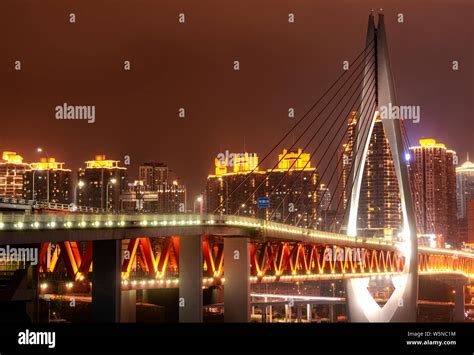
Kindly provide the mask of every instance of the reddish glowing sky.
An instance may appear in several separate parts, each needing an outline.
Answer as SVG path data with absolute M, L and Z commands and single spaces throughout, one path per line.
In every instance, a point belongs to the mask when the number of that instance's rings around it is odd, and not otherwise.
M 463 162 L 468 151 L 474 156 L 474 69 L 474 42 L 473 38 L 474 6 L 473 0 L 353 1 L 212 0 L 58 1 L 31 1 L 1 0 L 0 5 L 0 111 L 1 127 L 0 150 L 16 150 L 29 160 L 36 159 L 35 148 L 41 146 L 75 170 L 98 152 L 119 160 L 128 154 L 132 161 L 131 174 L 135 175 L 137 165 L 146 160 L 165 161 L 188 185 L 194 195 L 204 187 L 206 177 L 212 170 L 214 156 L 226 150 L 240 152 L 244 150 L 264 155 L 292 124 L 287 115 L 288 107 L 294 107 L 298 116 L 323 92 L 340 72 L 342 60 L 349 60 L 363 48 L 368 11 L 384 8 L 398 98 L 402 105 L 421 105 L 421 120 L 419 124 L 407 123 L 411 141 L 432 136 L 457 151 Z M 96 105 L 96 122 L 55 120 L 54 107 L 66 103 L 73 105 Z M 296 23 L 290 25 L 286 19 L 290 12 L 295 14 Z M 123 71 L 124 60 L 131 60 L 131 72 Z M 186 16 L 186 24 L 178 24 L 178 15 L 182 11 Z M 459 60 L 460 71 L 452 71 L 452 60 Z M 179 107 L 186 108 L 186 118 L 178 118 Z M 22 71 L 13 70 L 16 59 L 22 62 Z M 233 60 L 240 60 L 240 72 L 233 70 Z M 76 24 L 68 23 L 70 13 L 76 13 Z M 404 24 L 396 23 L 398 13 L 404 13 Z

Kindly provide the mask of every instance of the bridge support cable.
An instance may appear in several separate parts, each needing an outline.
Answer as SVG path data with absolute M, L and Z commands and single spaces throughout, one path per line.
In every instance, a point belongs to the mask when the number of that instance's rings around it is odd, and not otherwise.
M 333 219 L 332 225 L 336 222 L 337 216 L 337 212 L 346 193 L 349 197 L 352 193 L 355 182 L 353 179 L 350 184 L 346 185 L 339 197 L 338 202 L 336 208 L 336 213 Z M 362 141 L 370 139 L 369 135 L 370 135 L 373 117 L 375 115 L 376 107 L 376 101 L 371 104 L 373 104 L 373 111 L 371 111 L 371 120 L 366 120 L 365 125 L 363 128 Z M 349 170 L 348 176 L 352 176 L 354 169 L 354 156 L 359 153 L 359 149 L 363 149 L 362 145 L 356 145 L 354 144 L 352 148 L 352 154 L 351 152 L 352 159 L 351 166 Z M 339 234 L 346 220 L 347 210 L 348 205 L 344 210 L 343 214 L 338 231 Z M 359 173 L 362 164 L 359 160 L 359 164 L 355 168 L 355 172 Z M 355 150 L 355 155 L 353 154 Z
M 373 105 L 375 104 L 375 94 L 368 105 L 364 105 L 367 107 L 362 108 L 361 116 L 360 120 L 364 115 L 364 113 L 373 116 L 375 109 Z M 367 137 L 370 131 L 370 124 L 366 123 L 371 121 L 367 119 L 362 130 L 358 130 L 355 134 L 354 141 L 356 141 L 359 136 L 360 132 L 362 132 L 362 137 Z M 322 201 L 327 191 L 326 189 L 320 199 L 317 210 L 311 214 L 308 225 L 310 225 L 314 219 Z M 332 223 L 333 224 L 336 220 L 339 207 L 341 200 L 344 195 L 344 190 L 338 202 L 336 209 L 336 213 Z M 352 158 L 354 155 L 354 150 L 356 155 L 361 145 L 355 145 L 355 143 L 352 147 Z M 339 185 L 345 172 L 341 170 L 341 172 L 336 183 L 336 186 L 340 186 Z M 333 171 L 329 180 L 328 187 L 333 180 L 335 174 L 337 170 L 337 168 L 333 170 Z M 338 160 L 337 167 L 342 162 L 342 153 Z M 333 194 L 329 203 L 328 206 L 332 204 L 335 194 Z M 352 171 L 354 164 L 351 164 L 351 168 L 349 174 L 350 175 Z M 301 221 L 301 218 L 296 225 L 298 226 Z M 374 93 L 375 87 L 371 89 Z M 373 110 L 369 111 L 372 106 Z
M 352 194 L 355 182 L 353 179 L 350 184 L 350 189 L 347 189 L 348 184 L 339 198 L 336 208 L 336 213 L 333 219 L 332 225 L 336 222 L 337 216 L 337 211 L 338 211 L 342 201 L 345 193 L 348 195 Z M 364 133 L 362 137 L 366 137 L 363 139 L 370 139 L 369 134 L 371 131 L 371 121 L 367 120 L 363 129 Z M 347 210 L 348 205 L 344 210 L 340 225 L 336 233 L 340 233 L 343 226 L 346 220 Z M 351 176 L 352 172 L 353 172 L 354 168 L 353 168 L 355 164 L 351 163 L 351 165 L 348 176 Z M 356 168 L 356 174 L 360 171 L 362 165 L 360 161 Z M 373 111 L 371 113 L 372 118 L 376 111 L 375 103 L 374 101 Z M 356 155 L 359 151 L 359 147 L 363 149 L 361 145 L 358 145 L 355 151 Z M 355 157 L 353 152 L 351 157 Z
M 358 92 L 356 89 L 351 95 L 337 115 L 332 125 L 311 153 L 313 157 L 326 139 L 326 138 L 331 137 L 330 133 L 339 119 L 341 122 L 337 128 L 334 135 L 330 141 L 323 155 L 316 166 L 314 171 L 306 182 L 304 187 L 306 187 L 308 183 L 317 171 L 319 164 L 324 158 L 329 149 L 333 144 L 346 120 L 346 118 L 353 109 L 357 101 L 357 96 L 352 102 L 347 113 L 346 110 L 347 106 Z M 293 180 L 291 187 L 285 191 L 284 195 L 279 204 L 274 209 L 270 215 L 270 221 L 272 218 L 278 209 L 282 204 L 285 198 L 292 189 L 305 169 L 310 164 L 309 159 Z M 299 157 L 306 149 L 309 143 L 302 149 L 302 151 L 289 167 L 276 186 L 272 190 L 269 195 L 270 197 L 278 187 L 288 175 Z M 365 81 L 368 73 L 371 73 L 371 81 L 373 72 L 374 64 L 365 73 L 362 79 Z M 338 103 L 328 116 L 331 116 L 332 114 L 339 105 Z M 341 139 L 341 143 L 347 130 L 344 130 Z M 349 89 L 354 85 L 355 81 L 354 81 Z M 347 114 L 343 115 L 345 111 Z M 362 104 L 361 100 L 360 104 Z
M 346 123 L 346 120 L 350 113 L 350 112 L 354 111 L 354 107 L 357 102 L 357 98 L 351 105 L 343 117 L 343 119 L 337 128 L 335 134 L 332 138 L 324 151 L 323 155 L 319 158 L 313 171 L 302 187 L 302 191 L 304 191 L 313 177 L 317 172 L 322 162 L 333 146 L 338 134 Z M 309 160 L 302 169 L 298 173 L 289 189 L 285 193 L 279 204 L 275 209 L 270 217 L 270 219 L 282 204 L 285 198 L 292 190 L 302 173 L 309 163 Z M 346 135 L 349 129 L 349 128 L 346 124 L 346 129 L 344 129 L 333 154 L 336 154 Z M 305 213 L 317 190 L 317 186 L 308 198 L 308 201 L 303 209 L 304 213 Z M 310 153 L 313 157 L 327 137 L 331 137 L 328 133 L 319 143 L 317 147 Z M 320 183 L 325 173 L 331 164 L 330 163 L 326 165 L 323 176 L 317 178 Z M 301 192 L 293 203 L 297 205 L 303 195 Z M 363 97 L 355 111 L 360 111 L 364 97 Z M 372 86 L 375 82 L 371 74 L 371 82 L 368 83 L 368 86 Z M 341 115 L 349 102 L 349 100 L 340 112 L 339 111 L 338 117 Z M 285 223 L 291 215 L 289 213 L 282 222 Z
M 362 71 L 356 76 L 356 78 L 344 92 L 339 100 L 323 122 L 319 126 L 316 131 L 305 145 L 302 150 L 287 169 L 284 175 L 272 190 L 269 195 L 272 195 L 281 183 L 287 176 L 291 169 L 303 153 L 317 136 L 321 130 L 330 119 L 331 116 L 336 109 L 342 102 L 346 96 L 351 90 L 356 82 L 360 78 Z M 270 174 L 273 173 L 279 164 L 285 157 L 296 145 L 310 129 L 312 125 L 316 122 L 323 112 L 337 96 L 344 87 L 348 81 L 356 72 L 360 68 L 361 62 L 354 70 L 349 77 L 333 96 L 329 101 L 313 120 L 293 143 L 289 149 L 269 171 Z M 266 180 L 262 180 L 258 185 L 248 196 L 244 203 L 245 205 L 252 197 L 266 182 Z M 329 131 L 331 131 L 337 121 L 337 119 L 330 127 Z M 240 208 L 234 213 L 238 215 L 240 211 Z M 349 99 L 350 100 L 357 91 L 355 91 Z
M 314 175 L 318 170 L 319 166 L 330 149 L 332 145 L 328 145 L 323 154 L 316 165 L 315 169 L 310 176 L 306 181 L 302 190 L 304 190 L 307 186 Z M 306 213 L 312 199 L 318 188 L 313 189 L 308 199 L 308 201 L 305 205 L 303 209 L 304 213 Z M 349 128 L 347 126 L 337 144 L 334 153 L 336 153 L 343 141 L 347 133 Z M 322 176 L 317 179 L 321 181 L 324 176 L 330 165 L 331 164 L 327 164 L 323 172 Z M 291 190 L 296 182 L 297 179 L 304 169 L 300 171 L 292 186 L 288 189 Z M 299 193 L 299 195 L 294 203 L 296 205 L 299 201 L 303 195 Z M 359 111 L 362 105 L 364 97 L 363 97 L 358 106 L 357 111 Z M 343 124 L 347 122 L 344 119 L 341 124 L 338 128 L 337 133 L 341 129 Z M 291 214 L 288 214 L 285 218 L 283 222 L 285 224 Z M 354 103 L 349 111 L 345 117 L 347 118 L 348 114 L 353 111 Z M 276 209 L 278 209 L 286 195 L 285 195 L 280 203 Z M 374 82 L 373 80 L 370 84 L 371 88 Z M 333 141 L 336 139 L 337 135 L 331 140 Z M 314 150 L 312 154 L 314 156 Z M 317 209 L 319 209 L 319 203 Z M 337 168 L 339 161 L 336 166 Z M 324 198 L 325 192 L 323 196 Z
M 356 131 L 354 139 L 354 143 L 358 140 L 360 134 L 362 131 L 362 139 L 366 140 L 370 132 L 371 120 L 366 119 L 364 125 L 361 130 Z M 340 205 L 345 193 L 352 191 L 353 186 L 353 182 L 352 182 L 350 190 L 346 190 L 349 185 L 346 185 L 341 194 L 338 200 L 338 203 L 336 207 L 336 211 L 335 215 L 331 224 L 332 226 L 336 222 Z M 374 94 L 371 101 L 362 111 L 371 115 L 368 117 L 372 117 L 375 113 L 375 108 L 374 104 L 376 99 Z M 353 144 L 352 149 L 352 159 L 359 151 L 361 145 Z M 341 170 L 341 172 L 336 183 L 336 186 L 340 186 L 340 183 L 345 172 Z M 351 175 L 355 165 L 352 161 L 348 176 Z M 333 178 L 337 169 L 335 169 L 330 178 L 331 182 Z M 335 194 L 333 194 L 330 201 L 329 206 L 331 205 L 334 198 Z M 314 212 L 311 217 L 311 224 L 315 217 Z M 339 159 L 338 163 L 339 165 L 342 158 L 342 154 Z M 344 210 L 343 222 L 345 218 L 346 210 Z M 321 198 L 321 202 L 324 197 L 325 192 Z M 361 120 L 364 116 L 362 114 L 360 118 Z M 361 167 L 357 166 L 357 171 Z
M 371 104 L 362 106 L 365 101 L 365 95 L 363 96 L 357 109 L 358 113 L 360 111 L 361 116 L 366 115 L 372 103 L 376 101 L 374 99 L 371 95 L 375 93 L 375 87 L 374 82 L 372 82 L 368 91 L 366 92 L 370 92 L 369 97 L 372 97 Z M 334 176 L 343 158 L 343 154 L 341 154 L 336 164 L 336 168 L 332 172 L 327 185 L 328 187 L 332 184 Z M 318 211 L 325 196 L 326 196 L 327 190 L 325 190 L 323 194 L 320 198 L 318 204 L 314 213 L 312 213 L 310 219 L 313 220 Z M 311 200 L 318 191 L 318 186 L 316 186 L 311 193 L 311 197 L 305 205 L 303 210 L 306 212 L 309 206 Z M 348 125 L 345 131 L 337 145 L 334 154 L 337 154 L 337 151 L 341 145 L 344 138 L 349 129 Z M 321 182 L 329 168 L 329 163 L 325 168 L 322 175 L 319 177 L 319 181 Z M 303 214 L 295 225 L 300 225 Z M 334 193 L 329 204 L 328 205 L 328 209 L 331 204 L 334 197 Z M 338 186 L 342 176 L 337 180 L 336 186 Z M 325 153 L 326 155 L 327 149 Z M 333 190 L 336 191 L 337 189 Z
M 283 136 L 272 148 L 259 162 L 241 182 L 238 186 L 234 188 L 218 206 L 214 209 L 213 213 L 217 213 L 218 210 L 223 207 L 228 199 L 238 190 L 263 163 L 290 135 L 310 114 L 323 100 L 329 93 L 342 79 L 346 75 L 347 71 L 343 71 L 339 76 L 321 96 L 312 105 L 302 116 Z M 367 51 L 369 48 L 374 49 L 373 45 L 375 41 L 374 40 L 367 43 L 366 47 L 353 59 L 352 63 L 357 63 L 362 57 L 364 54 L 364 59 L 368 56 Z M 286 153 L 279 161 L 283 160 L 286 155 Z

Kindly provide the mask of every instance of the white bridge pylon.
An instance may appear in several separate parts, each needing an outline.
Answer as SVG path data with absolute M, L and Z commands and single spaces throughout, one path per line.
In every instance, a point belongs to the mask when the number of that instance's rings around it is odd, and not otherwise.
M 401 123 L 400 119 L 382 119 L 383 128 L 389 144 L 399 188 L 402 211 L 402 220 L 403 226 L 402 235 L 403 247 L 401 253 L 405 259 L 404 269 L 401 275 L 392 277 L 394 290 L 391 296 L 382 308 L 378 305 L 368 290 L 369 278 L 353 279 L 346 280 L 346 287 L 348 314 L 350 322 L 416 322 L 418 290 L 418 260 L 416 223 L 407 168 L 405 160 Z M 358 120 L 356 128 L 358 132 L 362 131 L 362 127 L 369 127 L 367 136 L 357 135 L 355 154 L 352 158 L 353 166 L 350 181 L 353 185 L 348 206 L 347 235 L 356 237 L 357 231 L 357 220 L 360 192 L 366 158 L 372 132 L 376 118 L 382 107 L 396 106 L 397 102 L 391 68 L 383 15 L 379 13 L 377 29 L 372 13 L 369 17 L 367 36 L 367 47 L 373 42 L 375 49 L 375 56 L 366 59 L 366 72 L 370 66 L 371 61 L 376 60 L 375 66 L 377 82 L 376 93 L 376 109 L 374 115 L 368 114 Z M 368 100 L 362 104 L 368 105 Z

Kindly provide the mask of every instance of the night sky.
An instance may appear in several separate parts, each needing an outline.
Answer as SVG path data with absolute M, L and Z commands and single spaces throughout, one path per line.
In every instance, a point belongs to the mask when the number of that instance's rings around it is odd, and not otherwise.
M 35 148 L 40 146 L 73 169 L 83 166 L 83 162 L 101 153 L 120 161 L 126 154 L 131 157 L 130 177 L 136 178 L 138 164 L 147 160 L 165 161 L 188 186 L 192 197 L 204 188 L 207 174 L 213 172 L 214 157 L 224 150 L 257 152 L 262 157 L 294 122 L 288 118 L 288 107 L 294 107 L 298 118 L 341 73 L 343 61 L 352 59 L 364 46 L 368 12 L 383 8 L 386 23 L 399 104 L 421 106 L 421 123 L 407 122 L 407 129 L 412 143 L 423 137 L 433 137 L 458 152 L 462 163 L 468 150 L 474 158 L 474 25 L 474 0 L 353 1 L 211 0 L 155 0 L 33 1 L 1 0 L 0 5 L 0 150 L 16 150 L 29 161 L 39 159 Z M 91 125 L 82 120 L 56 120 L 54 108 L 65 103 L 72 105 L 96 105 L 96 122 Z M 186 24 L 178 23 L 178 13 L 185 13 Z M 180 106 L 186 109 L 185 119 L 177 117 Z M 14 71 L 15 60 L 21 60 L 22 71 Z M 240 71 L 233 71 L 233 60 L 240 60 Z M 452 60 L 459 60 L 459 71 L 452 71 Z M 295 13 L 295 24 L 288 24 L 289 12 Z M 404 24 L 397 23 L 397 13 L 404 13 Z M 131 71 L 124 71 L 124 60 L 131 61 Z M 69 13 L 76 14 L 76 24 L 69 23 Z

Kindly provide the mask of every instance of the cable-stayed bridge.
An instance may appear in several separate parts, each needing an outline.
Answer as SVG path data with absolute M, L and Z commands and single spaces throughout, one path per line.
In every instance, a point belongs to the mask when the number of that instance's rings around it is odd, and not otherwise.
M 250 321 L 250 284 L 255 283 L 296 282 L 311 280 L 345 279 L 348 315 L 351 321 L 415 321 L 418 296 L 418 276 L 425 274 L 454 279 L 458 293 L 457 303 L 463 303 L 463 287 L 474 277 L 474 252 L 418 246 L 417 234 L 421 228 L 416 223 L 417 206 L 412 201 L 412 182 L 409 178 L 406 157 L 410 145 L 402 119 L 383 119 L 380 113 L 383 108 L 397 105 L 383 16 L 379 15 L 378 26 L 370 15 L 365 48 L 350 62 L 350 69 L 344 71 L 279 140 L 257 165 L 243 177 L 241 183 L 223 198 L 209 215 L 78 214 L 51 214 L 0 215 L 0 244 L 5 245 L 32 245 L 39 249 L 39 263 L 33 273 L 52 274 L 65 271 L 71 281 L 92 280 L 92 310 L 94 319 L 100 321 L 120 321 L 125 302 L 130 307 L 134 304 L 133 291 L 142 288 L 179 287 L 179 312 L 181 321 L 202 321 L 202 288 L 224 284 L 224 316 L 226 321 Z M 400 207 L 398 225 L 387 219 L 393 232 L 390 238 L 377 238 L 365 233 L 359 207 L 367 158 L 371 151 L 371 138 L 377 122 L 382 125 L 389 147 L 394 180 Z M 278 167 L 286 153 L 270 168 L 269 173 L 279 170 L 281 177 L 269 188 L 267 178 L 250 184 L 251 177 L 273 152 L 291 137 L 293 141 L 288 151 L 301 147 L 301 153 L 311 150 L 311 155 L 320 154 L 315 168 L 302 186 L 296 183 L 309 164 L 296 168 L 298 157 L 283 170 Z M 238 207 L 235 211 L 224 210 L 228 201 L 237 194 L 244 195 L 243 206 L 254 205 L 263 192 L 274 203 L 264 211 L 251 210 L 245 218 Z M 393 293 L 381 307 L 369 292 L 370 277 L 385 277 L 393 284 Z M 324 181 L 335 190 L 343 190 L 339 195 L 333 194 L 323 211 L 324 192 L 318 201 L 317 191 L 308 185 L 314 179 Z M 278 211 L 290 196 L 300 210 L 277 219 Z M 332 222 L 327 230 L 318 230 L 316 220 L 335 206 Z M 10 287 L 20 270 L 29 269 L 31 265 L 25 264 L 4 277 L 6 288 Z M 346 120 L 355 111 L 358 117 L 350 133 Z M 350 158 L 346 169 L 339 169 L 346 156 Z M 347 154 L 339 154 L 344 143 Z M 464 316 L 457 310 L 458 320 Z M 377 206 L 382 211 L 388 206 Z

